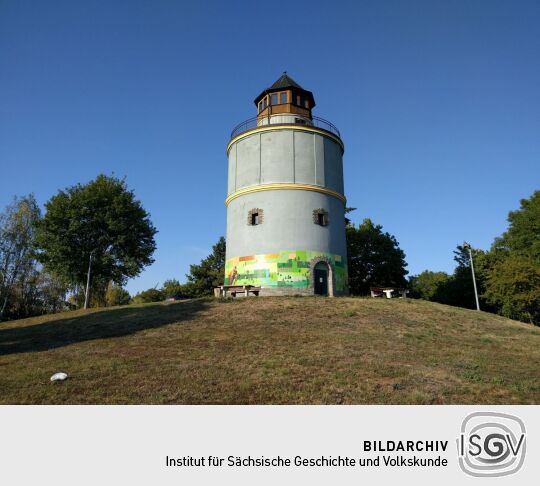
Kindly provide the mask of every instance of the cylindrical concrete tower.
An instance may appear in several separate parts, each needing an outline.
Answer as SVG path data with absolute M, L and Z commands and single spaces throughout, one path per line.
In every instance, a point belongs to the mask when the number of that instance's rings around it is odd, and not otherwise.
M 344 146 L 337 128 L 325 120 L 312 116 L 312 109 L 315 105 L 313 94 L 304 90 L 285 73 L 270 87 L 255 98 L 258 116 L 236 126 L 227 147 L 228 165 L 227 227 L 225 285 L 253 285 L 261 288 L 261 295 L 304 294 L 342 295 L 348 293 L 342 157 Z

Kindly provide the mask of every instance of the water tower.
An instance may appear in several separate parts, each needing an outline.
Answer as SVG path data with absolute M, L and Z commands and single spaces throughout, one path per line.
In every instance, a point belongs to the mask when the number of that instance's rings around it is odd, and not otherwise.
M 225 285 L 253 285 L 261 288 L 261 295 L 321 294 L 330 296 L 347 294 L 347 262 L 344 213 L 345 205 L 342 159 L 344 148 L 338 129 L 329 122 L 312 115 L 315 102 L 313 95 L 284 73 L 274 84 L 260 93 L 254 100 L 258 116 L 237 125 L 227 146 L 228 164 L 227 226 Z

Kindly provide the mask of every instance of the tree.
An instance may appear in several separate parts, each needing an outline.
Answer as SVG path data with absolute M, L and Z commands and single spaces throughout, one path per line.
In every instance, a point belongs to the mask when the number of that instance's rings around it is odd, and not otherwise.
M 147 303 L 158 302 L 163 301 L 165 297 L 162 291 L 156 288 L 151 288 L 144 291 L 142 291 L 136 294 L 133 299 L 133 303 L 138 304 L 143 303 Z
M 67 289 L 65 284 L 62 279 L 55 275 L 42 270 L 39 274 L 39 279 L 37 283 L 39 291 L 40 307 L 40 314 L 55 313 L 66 309 L 66 297 Z
M 3 317 L 8 307 L 9 299 L 15 296 L 16 289 L 21 290 L 34 275 L 36 262 L 34 257 L 35 227 L 41 217 L 39 208 L 33 194 L 19 198 L 14 198 L 13 202 L 7 207 L 4 213 L 0 214 L 0 321 Z
M 504 316 L 540 325 L 540 191 L 535 191 L 530 198 L 521 200 L 520 209 L 509 213 L 508 217 L 509 227 L 503 235 L 496 239 L 489 253 L 489 259 L 486 268 L 486 282 L 484 296 L 489 303 L 497 307 L 498 312 Z
M 476 306 L 470 261 L 468 250 L 461 245 L 457 245 L 456 250 L 454 250 L 454 259 L 457 264 L 452 275 L 446 280 L 440 283 L 433 295 L 432 300 L 444 304 L 472 309 L 476 309 Z M 480 270 L 480 266 L 477 264 L 476 279 L 480 295 L 483 288 L 483 274 Z M 474 260 L 478 263 L 479 258 L 481 258 L 482 250 L 473 249 L 472 251 Z M 484 309 L 485 305 L 481 301 L 481 308 Z
M 218 241 L 212 248 L 212 253 L 202 260 L 199 265 L 190 265 L 190 274 L 186 275 L 188 281 L 187 285 L 192 296 L 197 297 L 208 295 L 212 295 L 214 288 L 223 284 L 224 279 L 225 265 L 226 242 L 224 237 L 220 237 Z
M 99 175 L 96 179 L 85 185 L 78 184 L 61 191 L 45 204 L 46 214 L 38 226 L 37 239 L 40 260 L 48 270 L 62 277 L 74 288 L 85 288 L 88 281 L 90 288 L 104 296 L 107 286 L 111 281 L 118 285 L 124 284 L 126 280 L 139 274 L 143 268 L 153 262 L 152 255 L 156 247 L 154 237 L 156 230 L 152 224 L 147 213 L 123 180 L 103 175 Z M 86 291 L 85 303 L 89 303 L 89 295 Z
M 352 212 L 357 210 L 357 208 L 349 207 L 345 207 L 344 213 L 346 215 Z M 346 216 L 345 217 L 345 223 L 346 227 L 348 227 L 352 225 L 352 223 L 351 219 Z
M 529 199 L 522 199 L 520 202 L 520 209 L 515 211 L 511 211 L 508 216 L 509 228 L 502 236 L 496 239 L 492 247 L 493 251 L 505 252 L 528 257 L 540 263 L 540 190 L 536 190 Z
M 451 276 L 444 272 L 435 272 L 426 270 L 418 275 L 409 277 L 409 285 L 411 292 L 410 297 L 424 299 L 424 300 L 433 301 L 439 287 L 447 283 Z
M 180 284 L 179 280 L 173 279 L 169 279 L 164 282 L 161 291 L 166 299 L 169 298 L 177 298 L 186 296 L 186 292 L 185 285 Z
M 407 283 L 405 279 L 407 272 L 404 252 L 400 248 L 396 238 L 388 233 L 383 233 L 382 226 L 376 225 L 369 219 L 365 219 L 357 228 L 351 224 L 346 228 L 349 278 L 349 289 L 352 294 L 368 294 L 371 286 L 387 286 L 404 287 Z
M 37 265 L 34 265 L 32 269 L 28 274 L 26 278 L 20 280 L 15 287 L 12 295 L 11 304 L 9 308 L 9 317 L 17 319 L 38 315 L 60 312 L 66 309 L 66 304 L 65 300 L 67 291 L 65 286 L 61 280 L 45 271 Z
M 115 282 L 110 282 L 107 288 L 105 299 L 106 306 L 116 306 L 129 304 L 131 298 L 129 292 L 121 286 L 114 283 Z
M 494 266 L 487 279 L 487 287 L 484 295 L 490 303 L 496 305 L 500 314 L 506 317 L 519 320 L 540 326 L 540 265 L 533 258 L 516 255 L 510 255 L 500 261 Z

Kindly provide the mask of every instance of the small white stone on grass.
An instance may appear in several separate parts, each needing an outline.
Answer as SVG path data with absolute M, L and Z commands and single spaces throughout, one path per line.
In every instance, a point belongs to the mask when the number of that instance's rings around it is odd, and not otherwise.
M 50 379 L 51 382 L 58 381 L 63 381 L 67 379 L 68 377 L 69 376 L 65 373 L 63 372 L 59 372 L 54 374 L 53 374 Z

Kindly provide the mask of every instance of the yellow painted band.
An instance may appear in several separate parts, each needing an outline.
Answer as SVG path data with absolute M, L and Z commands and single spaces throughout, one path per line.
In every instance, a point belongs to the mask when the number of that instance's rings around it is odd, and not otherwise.
M 224 202 L 227 207 L 231 201 L 239 197 L 244 195 L 262 191 L 277 190 L 301 190 L 318 192 L 332 196 L 340 200 L 345 204 L 346 200 L 345 196 L 336 191 L 319 186 L 307 184 L 287 183 L 270 183 L 247 187 L 239 190 L 229 195 Z
M 244 138 L 252 135 L 256 133 L 270 131 L 287 129 L 315 133 L 328 137 L 338 143 L 344 151 L 344 145 L 340 138 L 327 131 L 313 127 L 288 124 L 283 125 L 268 125 L 255 128 L 242 133 L 233 138 L 227 145 L 227 155 L 232 145 Z

